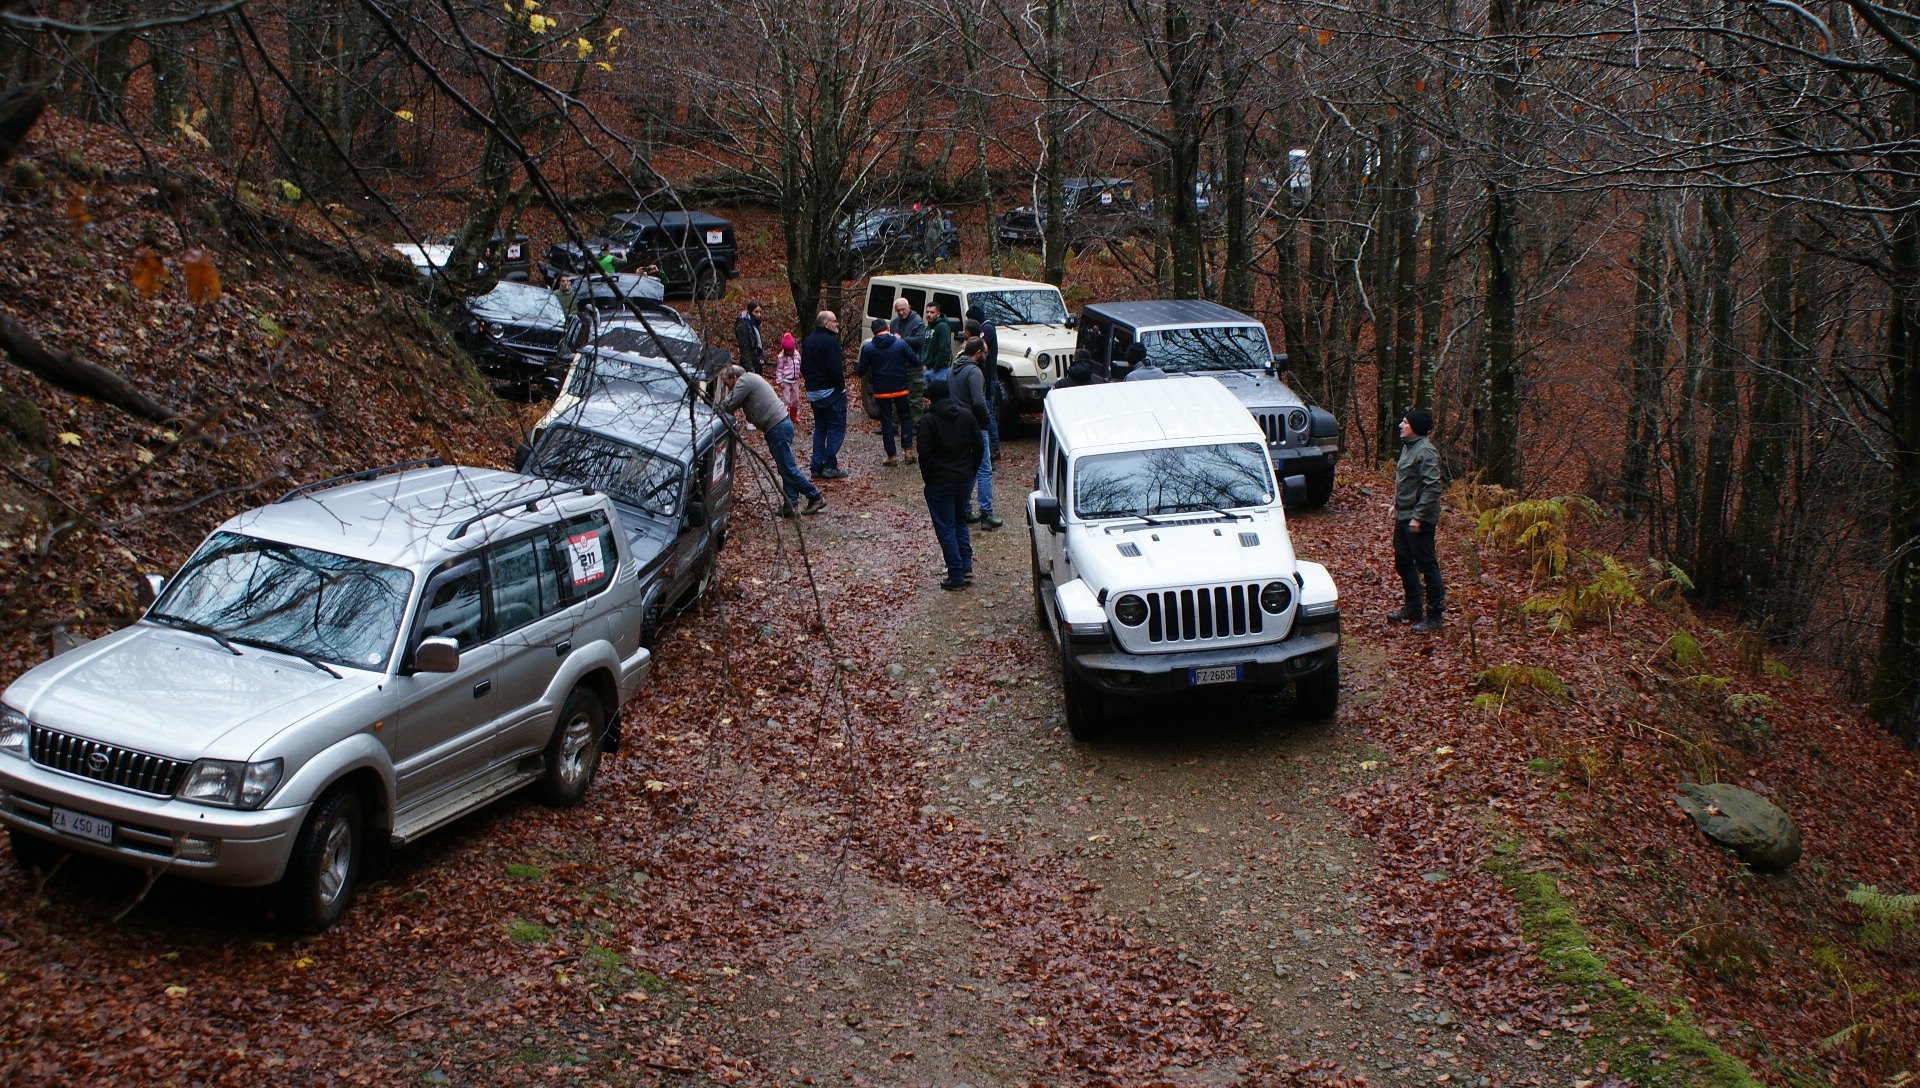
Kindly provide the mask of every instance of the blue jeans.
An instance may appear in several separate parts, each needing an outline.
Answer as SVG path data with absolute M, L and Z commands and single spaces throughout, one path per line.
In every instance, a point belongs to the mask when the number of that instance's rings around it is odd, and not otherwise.
M 764 432 L 767 446 L 780 476 L 786 505 L 791 506 L 796 504 L 800 495 L 811 497 L 819 495 L 818 489 L 799 473 L 792 452 L 792 442 L 794 427 L 791 421 L 783 419 L 774 427 Z
M 827 468 L 838 468 L 837 455 L 845 436 L 847 399 L 845 391 L 841 388 L 828 397 L 808 401 L 813 416 L 812 449 L 810 472 L 816 475 Z
M 948 580 L 960 581 L 972 568 L 972 553 L 966 515 L 968 485 L 964 483 L 924 484 L 924 493 L 936 536 L 941 549 Z
M 986 431 L 987 443 L 986 447 L 991 457 L 1000 454 L 1000 433 L 995 392 L 997 380 L 990 372 L 986 377 L 984 388 L 985 397 L 988 407 L 988 426 Z M 990 511 L 991 502 L 990 488 L 984 495 L 982 506 Z
M 914 432 L 910 406 L 911 394 L 889 398 L 876 398 L 885 452 L 890 459 L 896 455 L 895 438 L 895 423 L 897 419 L 901 448 L 910 451 L 913 447 Z
M 982 453 L 972 489 L 977 493 L 979 512 L 984 516 L 991 516 L 993 512 L 992 477 L 992 464 L 988 430 L 982 430 Z

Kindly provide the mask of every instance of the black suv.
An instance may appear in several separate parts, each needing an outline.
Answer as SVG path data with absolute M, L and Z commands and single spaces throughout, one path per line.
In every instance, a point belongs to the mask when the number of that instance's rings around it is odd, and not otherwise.
M 613 379 L 604 383 L 546 428 L 530 452 L 523 447 L 514 457 L 522 473 L 604 491 L 613 499 L 641 582 L 641 643 L 651 646 L 664 618 L 695 605 L 713 584 L 718 554 L 724 546 L 733 494 L 734 436 L 726 421 L 704 403 L 665 399 L 653 392 Z
M 565 242 L 548 247 L 539 266 L 548 283 L 556 283 L 561 276 L 603 270 L 601 258 L 610 258 L 614 272 L 645 271 L 652 266 L 668 294 L 710 299 L 721 297 L 728 281 L 736 276 L 737 251 L 734 227 L 729 221 L 706 213 L 673 211 L 657 212 L 643 210 L 612 216 L 586 243 L 585 254 L 575 243 Z
M 1245 404 L 1267 437 L 1267 452 L 1280 481 L 1297 474 L 1305 478 L 1305 506 L 1322 506 L 1332 494 L 1340 430 L 1333 414 L 1307 403 L 1278 377 L 1286 357 L 1273 355 L 1263 323 L 1218 304 L 1198 299 L 1088 304 L 1079 313 L 1077 348 L 1092 354 L 1097 372 L 1111 380 L 1204 376 L 1214 378 Z
M 1067 221 L 1067 233 L 1070 244 L 1083 244 L 1091 239 L 1112 240 L 1143 229 L 1147 219 L 1136 199 L 1133 182 L 1121 178 L 1077 177 L 1063 180 L 1063 208 Z M 996 216 L 996 231 L 1001 243 L 1011 245 L 1039 245 L 1043 239 L 1045 227 L 1045 211 L 1020 206 Z
M 465 348 L 483 374 L 529 395 L 551 391 L 572 350 L 568 309 L 555 292 L 543 286 L 504 280 L 486 294 L 463 300 L 464 317 L 454 331 L 455 341 Z
M 839 237 L 846 254 L 845 279 L 857 279 L 879 272 L 904 266 L 919 269 L 929 267 L 935 260 L 955 258 L 959 253 L 958 233 L 950 211 L 916 203 L 903 207 L 887 206 L 870 208 L 847 217 L 840 225 Z

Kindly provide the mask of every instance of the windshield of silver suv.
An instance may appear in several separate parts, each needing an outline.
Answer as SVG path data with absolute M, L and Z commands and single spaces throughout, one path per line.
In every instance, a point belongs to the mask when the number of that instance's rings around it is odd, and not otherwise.
M 1063 325 L 1067 318 L 1062 298 L 1056 290 L 1027 290 L 979 291 L 968 293 L 968 303 L 981 307 L 988 321 L 996 325 L 1031 324 L 1046 324 Z
M 1139 340 L 1145 350 L 1147 364 L 1167 372 L 1186 372 L 1216 370 L 1246 370 L 1265 369 L 1273 364 L 1265 329 L 1257 326 L 1203 327 L 1144 331 Z
M 412 573 L 399 568 L 229 532 L 216 532 L 173 579 L 146 618 L 151 621 L 205 634 L 231 649 L 230 643 L 250 644 L 359 669 L 384 670 L 395 643 L 412 583 Z
M 1135 517 L 1264 505 L 1272 501 L 1272 473 L 1264 449 L 1256 443 L 1229 443 L 1148 449 L 1086 456 L 1075 461 L 1073 492 L 1075 512 L 1083 519 Z
M 677 514 L 683 470 L 677 462 L 604 435 L 563 426 L 553 428 L 541 445 L 527 471 L 531 475 L 595 487 L 611 494 L 617 501 L 654 517 L 671 518 Z

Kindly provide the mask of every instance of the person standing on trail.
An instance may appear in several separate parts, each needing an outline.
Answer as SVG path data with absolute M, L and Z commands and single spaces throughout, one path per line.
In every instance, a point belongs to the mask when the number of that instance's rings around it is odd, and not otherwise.
M 960 590 L 972 581 L 972 552 L 966 514 L 969 493 L 978 464 L 983 460 L 983 432 L 977 419 L 950 398 L 947 383 L 937 380 L 929 384 L 927 391 L 930 403 L 922 421 L 920 467 L 926 503 L 945 566 L 945 579 L 939 584 L 943 590 Z
M 1435 553 L 1437 522 L 1440 513 L 1441 471 L 1438 455 L 1428 438 L 1433 428 L 1432 413 L 1416 408 L 1406 413 L 1398 428 L 1404 444 L 1396 466 L 1394 506 L 1393 546 L 1396 569 L 1402 582 L 1405 602 L 1401 609 L 1388 615 L 1389 622 L 1413 622 L 1412 630 L 1422 633 L 1441 629 L 1445 592 Z M 1425 593 L 1425 611 L 1421 608 L 1423 580 Z
M 926 384 L 927 348 L 931 334 L 928 322 L 923 320 L 919 314 L 914 312 L 909 302 L 903 297 L 895 300 L 894 317 L 889 324 L 889 331 L 906 343 L 914 354 L 916 361 L 907 367 L 908 409 L 912 424 L 917 428 L 922 412 L 922 401 Z M 910 454 L 907 458 L 910 464 L 913 459 Z
M 974 338 L 968 340 L 950 373 L 949 382 L 950 395 L 980 426 L 983 452 L 988 449 L 990 442 L 991 405 L 987 398 L 983 364 L 986 350 L 984 341 Z M 991 457 L 983 453 L 976 470 L 970 497 L 978 497 L 979 512 L 965 512 L 965 522 L 979 522 L 985 530 L 999 529 L 1005 523 L 993 514 Z M 971 502 L 963 504 L 970 509 Z
M 839 336 L 837 315 L 830 311 L 820 311 L 816 317 L 816 327 L 802 343 L 800 368 L 804 391 L 813 419 L 812 444 L 809 474 L 814 479 L 837 479 L 849 475 L 838 466 L 837 455 L 845 436 L 847 407 L 843 354 Z
M 793 517 L 800 494 L 809 497 L 804 514 L 813 515 L 824 509 L 825 500 L 818 488 L 799 474 L 791 449 L 794 426 L 772 385 L 762 376 L 750 373 L 734 364 L 721 373 L 725 396 L 715 408 L 724 416 L 744 407 L 749 422 L 762 432 L 779 477 L 784 497 L 779 513 L 782 517 Z
M 760 329 L 761 321 L 761 307 L 757 302 L 748 301 L 736 318 L 734 325 L 734 334 L 738 351 L 738 364 L 749 372 L 761 375 L 764 365 L 764 345 Z
M 888 467 L 896 466 L 895 425 L 897 421 L 906 461 L 910 464 L 915 460 L 913 423 L 907 402 L 909 369 L 919 364 L 919 357 L 904 340 L 890 332 L 887 321 L 876 317 L 870 324 L 874 335 L 862 349 L 856 364 L 856 374 L 869 380 L 878 409 L 885 452 L 884 464 Z
M 943 377 L 952 364 L 953 346 L 951 326 L 934 303 L 929 302 L 925 309 L 925 319 L 928 330 L 924 348 L 919 350 L 923 367 L 917 374 L 910 372 L 909 379 L 910 398 L 914 423 L 917 430 L 922 413 L 926 382 L 936 375 Z
M 982 306 L 975 305 L 968 308 L 965 315 L 969 322 L 978 322 L 977 330 L 971 323 L 967 330 L 969 336 L 976 336 L 984 342 L 985 349 L 984 356 L 980 363 L 989 405 L 989 423 L 990 455 L 993 460 L 999 460 L 1001 453 L 998 413 L 991 409 L 996 402 L 997 363 L 999 356 L 996 326 L 988 320 Z
M 789 419 L 797 425 L 800 399 L 801 362 L 798 347 L 792 332 L 783 333 L 780 350 L 775 357 L 775 385 L 781 400 L 788 410 Z

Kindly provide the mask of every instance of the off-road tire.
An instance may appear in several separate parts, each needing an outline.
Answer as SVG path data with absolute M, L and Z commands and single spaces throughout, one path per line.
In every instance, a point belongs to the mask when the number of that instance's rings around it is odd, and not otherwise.
M 1306 497 L 1304 508 L 1317 508 L 1325 505 L 1333 492 L 1335 475 L 1333 469 L 1306 474 Z
M 8 836 L 10 849 L 16 865 L 25 873 L 37 869 L 43 874 L 50 872 L 68 852 L 59 844 L 14 828 L 8 828 Z
M 298 833 L 282 879 L 277 886 L 278 916 L 285 928 L 305 935 L 322 932 L 336 922 L 348 908 L 365 860 L 365 823 L 361 793 L 349 787 L 336 786 L 314 804 Z
M 1031 578 L 1034 611 L 1036 623 L 1043 632 L 1049 631 L 1051 615 L 1050 605 L 1042 588 L 1043 576 L 1038 562 L 1037 551 L 1030 544 Z
M 1021 423 L 1021 417 L 1015 396 L 1009 392 L 1008 386 L 1011 381 L 1010 376 L 1002 373 L 995 382 L 994 391 L 994 410 L 998 418 L 998 427 L 1001 438 L 1005 440 L 1012 438 L 1018 433 Z
M 713 300 L 721 297 L 725 289 L 724 278 L 716 266 L 709 264 L 700 267 L 694 274 L 691 289 L 691 297 L 695 300 Z
M 606 714 L 598 697 L 590 691 L 576 688 L 563 705 L 552 737 L 545 751 L 545 770 L 538 782 L 538 796 L 543 803 L 556 808 L 574 807 L 584 798 L 597 767 L 605 734 Z
M 1069 733 L 1078 742 L 1095 742 L 1105 738 L 1107 731 L 1107 718 L 1104 694 L 1074 671 L 1065 648 L 1063 622 L 1060 661 L 1062 680 L 1063 708 Z
M 1320 719 L 1332 717 L 1337 713 L 1339 693 L 1339 666 L 1337 657 L 1333 662 L 1314 674 L 1295 682 L 1295 707 L 1298 715 L 1307 718 Z

